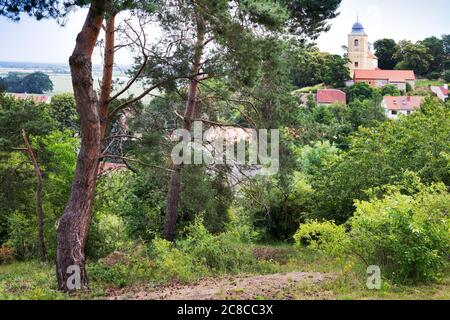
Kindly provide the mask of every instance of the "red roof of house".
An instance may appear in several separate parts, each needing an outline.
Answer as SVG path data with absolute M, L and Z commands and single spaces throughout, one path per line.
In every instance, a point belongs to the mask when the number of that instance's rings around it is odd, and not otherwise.
M 420 108 L 425 98 L 426 97 L 420 96 L 385 96 L 384 99 L 386 108 L 389 110 L 414 110 Z
M 340 90 L 334 89 L 323 89 L 317 91 L 317 103 L 324 103 L 329 104 L 341 102 L 339 103 L 346 103 L 346 93 Z
M 405 82 L 408 80 L 415 80 L 416 78 L 413 70 L 383 70 L 379 69 L 373 70 L 358 69 L 354 71 L 354 80 L 387 80 L 390 82 Z
M 127 168 L 126 167 L 126 165 L 124 164 L 108 162 L 102 162 L 99 164 L 98 173 L 98 174 L 103 175 L 101 174 L 106 174 L 110 172 L 119 170 Z
M 448 89 L 444 87 L 440 87 L 440 89 L 442 92 L 444 96 L 448 96 L 449 92 L 449 90 Z
M 24 94 L 11 93 L 10 95 L 16 99 L 23 100 L 31 100 L 36 103 L 46 103 L 50 102 L 50 98 L 49 96 L 39 95 L 33 95 L 22 93 Z

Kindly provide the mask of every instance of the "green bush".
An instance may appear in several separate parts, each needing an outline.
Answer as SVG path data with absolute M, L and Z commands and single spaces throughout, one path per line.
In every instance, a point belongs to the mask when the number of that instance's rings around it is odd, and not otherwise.
M 446 266 L 450 249 L 450 236 L 449 232 L 450 222 L 449 214 L 450 208 L 450 197 L 444 185 L 438 184 L 425 188 L 412 196 L 402 195 L 399 191 L 380 199 L 374 199 L 370 201 L 356 201 L 357 210 L 354 217 L 350 219 L 349 224 L 352 229 L 350 234 L 354 251 L 359 253 L 369 264 L 377 264 L 385 267 L 385 272 L 401 282 L 412 280 L 424 281 L 440 277 Z
M 381 199 L 375 198 L 368 201 L 356 201 L 357 212 L 348 222 L 346 227 L 351 231 L 344 233 L 345 226 L 338 226 L 333 223 L 312 221 L 301 226 L 295 236 L 296 245 L 300 246 L 306 238 L 310 247 L 338 255 L 352 254 L 363 260 L 368 265 L 379 265 L 384 275 L 397 282 L 422 281 L 439 279 L 448 266 L 448 254 L 450 250 L 450 220 L 449 216 L 450 206 L 450 197 L 444 184 L 435 184 L 429 187 L 421 187 L 420 191 L 411 196 L 402 194 L 392 186 L 390 193 Z
M 348 250 L 349 242 L 348 244 L 349 239 L 344 225 L 337 225 L 331 221 L 320 222 L 316 220 L 311 220 L 304 224 L 302 224 L 294 236 L 295 243 L 295 247 L 299 248 L 305 245 L 313 249 L 316 249 L 324 251 L 332 255 L 342 255 Z
M 8 218 L 8 222 L 9 238 L 6 244 L 10 247 L 14 249 L 16 256 L 20 259 L 27 259 L 35 257 L 37 254 L 38 241 L 37 232 L 37 223 L 35 217 L 30 217 L 21 212 L 15 211 Z
M 406 93 L 409 93 L 413 91 L 413 88 L 411 84 L 407 82 L 406 85 Z
M 210 234 L 201 222 L 197 221 L 187 228 L 188 237 L 178 243 L 181 250 L 187 254 L 191 255 L 195 263 L 210 270 L 214 273 L 237 273 L 244 270 L 255 262 L 250 246 L 243 241 L 242 236 L 242 230 L 232 230 L 216 235 Z
M 450 70 L 446 70 L 448 71 L 445 71 L 444 76 L 444 80 L 448 83 L 450 83 Z
M 15 250 L 12 248 L 4 246 L 1 246 L 0 249 L 0 264 L 7 264 L 13 262 L 15 257 Z
M 207 270 L 196 263 L 192 255 L 184 251 L 179 249 L 172 243 L 162 239 L 158 238 L 152 240 L 152 257 L 155 263 L 157 277 L 161 280 L 170 280 L 174 279 L 185 282 L 195 279 L 203 274 L 208 274 Z
M 127 245 L 128 239 L 126 235 L 125 228 L 121 217 L 113 214 L 98 213 L 93 217 L 90 229 L 89 236 L 86 248 L 86 255 L 90 258 L 97 259 L 102 258 L 115 251 L 122 249 Z
M 426 77 L 427 79 L 432 80 L 437 80 L 441 77 L 441 73 L 439 72 L 433 72 L 429 73 Z
M 92 263 L 88 263 L 87 267 L 90 277 L 95 281 L 111 284 L 121 287 L 141 281 L 159 279 L 154 275 L 156 274 L 155 263 L 147 255 L 140 245 L 129 248 L 123 252 L 115 251 L 104 258 Z

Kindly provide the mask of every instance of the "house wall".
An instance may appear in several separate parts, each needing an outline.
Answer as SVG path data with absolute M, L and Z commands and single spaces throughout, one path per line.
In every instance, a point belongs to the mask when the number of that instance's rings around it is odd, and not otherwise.
M 436 94 L 438 98 L 442 101 L 445 101 L 448 97 L 445 96 L 442 92 L 440 88 L 441 87 L 431 86 L 430 88 L 432 92 Z
M 414 111 L 408 110 L 389 110 L 387 109 L 387 105 L 384 99 L 383 99 L 382 103 L 382 107 L 384 111 L 386 116 L 389 120 L 393 120 L 397 119 L 400 115 L 405 115 L 405 116 L 409 115 Z
M 406 82 L 391 82 L 390 84 L 397 86 L 398 89 L 402 91 L 406 91 Z

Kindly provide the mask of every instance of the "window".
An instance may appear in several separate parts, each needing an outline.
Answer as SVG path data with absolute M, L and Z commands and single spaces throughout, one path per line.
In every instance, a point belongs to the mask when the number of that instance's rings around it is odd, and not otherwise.
M 359 40 L 357 39 L 355 39 L 354 43 L 355 47 L 359 47 Z
M 391 113 L 391 115 L 397 115 L 397 110 L 392 110 Z
M 359 66 L 359 62 L 355 62 L 355 67 L 358 68 Z

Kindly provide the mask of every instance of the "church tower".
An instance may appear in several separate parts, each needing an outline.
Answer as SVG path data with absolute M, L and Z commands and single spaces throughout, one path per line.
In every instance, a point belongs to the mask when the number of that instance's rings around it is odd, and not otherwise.
M 349 67 L 352 78 L 355 69 L 359 69 L 374 70 L 378 68 L 378 58 L 370 51 L 367 34 L 365 33 L 363 25 L 359 22 L 359 18 L 358 21 L 353 25 L 351 33 L 348 36 L 348 59 L 350 60 Z

